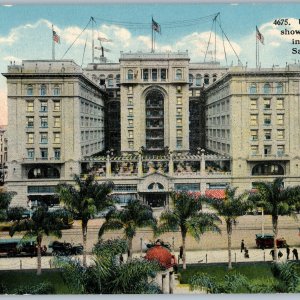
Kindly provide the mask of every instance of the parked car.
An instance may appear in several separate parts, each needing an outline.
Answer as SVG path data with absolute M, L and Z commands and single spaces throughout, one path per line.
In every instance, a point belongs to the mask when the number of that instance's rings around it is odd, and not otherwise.
M 83 246 L 80 244 L 74 245 L 70 243 L 65 242 L 53 241 L 53 242 L 49 244 L 49 248 L 52 249 L 52 255 L 62 256 L 75 255 L 82 254 L 83 250 Z
M 273 248 L 274 246 L 274 235 L 272 234 L 263 234 L 265 235 L 260 234 L 256 234 L 256 244 L 257 248 L 265 249 L 266 248 Z M 283 238 L 279 238 L 277 239 L 276 240 L 276 244 L 277 248 L 282 248 L 286 247 L 287 244 L 285 239 Z
M 10 257 L 17 256 L 36 256 L 37 254 L 37 245 L 35 241 L 23 241 L 20 239 L 1 239 L 0 242 L 0 254 L 4 254 L 6 256 L 12 256 Z M 43 245 L 41 255 L 45 255 L 47 251 L 47 247 Z

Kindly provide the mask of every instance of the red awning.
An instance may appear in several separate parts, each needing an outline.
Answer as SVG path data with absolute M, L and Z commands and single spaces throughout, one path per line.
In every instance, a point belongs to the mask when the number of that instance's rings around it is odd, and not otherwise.
M 205 196 L 214 198 L 223 199 L 225 198 L 225 190 L 223 189 L 210 189 L 205 191 Z

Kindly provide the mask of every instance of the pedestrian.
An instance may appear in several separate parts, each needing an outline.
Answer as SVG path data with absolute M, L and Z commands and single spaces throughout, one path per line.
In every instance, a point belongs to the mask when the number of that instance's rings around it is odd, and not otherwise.
M 270 255 L 272 255 L 272 260 L 275 260 L 275 255 L 274 250 L 273 248 L 270 252 Z
M 279 260 L 283 255 L 283 254 L 279 249 L 278 256 Z
M 296 248 L 295 247 L 292 251 L 293 255 L 293 259 L 298 260 L 298 252 Z
M 245 246 L 244 241 L 242 238 L 241 245 L 241 253 L 245 250 Z
M 249 251 L 245 246 L 244 250 L 245 254 L 244 252 L 244 257 L 247 258 L 249 258 Z
M 289 245 L 286 245 L 286 248 L 287 260 L 289 260 L 290 250 Z

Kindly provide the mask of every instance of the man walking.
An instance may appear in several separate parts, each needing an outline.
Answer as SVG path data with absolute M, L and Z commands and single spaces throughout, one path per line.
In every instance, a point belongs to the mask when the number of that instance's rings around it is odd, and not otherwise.
M 244 241 L 242 238 L 241 245 L 241 253 L 245 250 L 245 246 Z
M 286 245 L 286 248 L 287 260 L 289 260 L 290 250 L 289 245 Z

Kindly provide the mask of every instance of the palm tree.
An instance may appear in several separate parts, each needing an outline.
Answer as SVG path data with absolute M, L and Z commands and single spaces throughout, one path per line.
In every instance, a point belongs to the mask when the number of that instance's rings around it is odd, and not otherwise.
M 16 194 L 16 192 L 6 192 L 1 189 L 0 192 L 0 220 L 6 220 L 7 216 L 7 211 L 9 206 L 12 199 Z
M 248 193 L 244 193 L 238 196 L 235 196 L 236 188 L 227 187 L 225 191 L 225 198 L 223 199 L 211 198 L 207 199 L 207 202 L 212 205 L 213 208 L 217 210 L 218 215 L 223 217 L 225 219 L 228 243 L 228 268 L 232 270 L 231 242 L 231 238 L 232 234 L 233 226 L 236 222 L 236 219 L 240 216 L 244 215 L 252 206 L 250 201 L 248 201 Z
M 125 237 L 128 242 L 128 259 L 130 260 L 132 257 L 132 245 L 133 239 L 136 234 L 137 229 L 150 226 L 155 229 L 156 224 L 156 220 L 153 215 L 151 207 L 147 205 L 142 203 L 138 200 L 130 200 L 127 205 L 123 210 L 119 210 L 114 209 L 109 212 L 106 217 L 106 221 L 101 225 L 98 236 L 101 237 L 106 231 L 113 230 L 123 229 Z
M 65 183 L 58 185 L 57 189 L 59 194 L 60 200 L 64 205 L 66 209 L 70 211 L 77 219 L 81 220 L 82 226 L 83 248 L 83 265 L 86 266 L 86 253 L 87 237 L 88 221 L 95 216 L 96 213 L 104 210 L 109 207 L 113 206 L 114 202 L 108 195 L 112 192 L 113 186 L 113 182 L 107 182 L 100 184 L 94 180 L 94 176 L 90 175 L 83 179 L 82 179 L 77 175 L 74 176 L 75 185 L 67 184 Z
M 11 237 L 17 232 L 25 231 L 23 238 L 25 241 L 35 239 L 37 244 L 37 275 L 41 275 L 41 257 L 42 241 L 44 236 L 54 236 L 60 238 L 62 235 L 61 230 L 64 226 L 62 218 L 62 211 L 49 212 L 47 207 L 39 206 L 33 213 L 32 217 L 27 219 L 23 219 L 18 221 L 15 221 L 11 227 L 9 233 Z
M 274 236 L 274 253 L 275 261 L 278 261 L 277 248 L 276 242 L 278 235 L 278 219 L 279 215 L 293 215 L 295 211 L 297 203 L 299 203 L 300 190 L 300 186 L 291 187 L 283 188 L 283 178 L 277 178 L 272 182 L 261 182 L 257 183 L 257 193 L 253 193 L 249 198 L 253 202 L 256 207 L 262 207 L 267 214 L 271 214 L 272 218 L 272 224 Z
M 83 267 L 79 260 L 61 259 L 56 260 L 56 265 L 61 268 L 63 276 L 72 292 L 78 294 L 157 294 L 162 292 L 157 284 L 149 278 L 154 278 L 157 272 L 161 270 L 157 262 L 148 261 L 144 259 L 135 259 L 122 263 L 119 260 L 120 255 L 128 250 L 128 245 L 126 240 L 118 239 L 104 241 L 100 240 L 95 246 L 93 250 L 93 262 L 89 268 Z
M 183 269 L 186 269 L 186 237 L 188 233 L 192 235 L 196 240 L 199 240 L 201 235 L 208 231 L 212 231 L 220 233 L 220 230 L 216 223 L 221 222 L 219 218 L 216 214 L 202 212 L 202 205 L 200 201 L 190 193 L 186 192 L 173 192 L 170 194 L 174 204 L 174 208 L 165 210 L 160 217 L 160 224 L 157 230 L 158 234 L 169 231 L 176 231 L 180 230 L 182 239 L 182 243 L 183 255 L 182 259 L 183 263 Z

